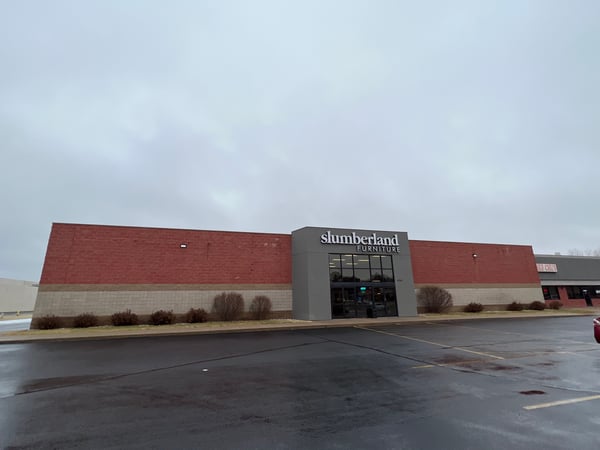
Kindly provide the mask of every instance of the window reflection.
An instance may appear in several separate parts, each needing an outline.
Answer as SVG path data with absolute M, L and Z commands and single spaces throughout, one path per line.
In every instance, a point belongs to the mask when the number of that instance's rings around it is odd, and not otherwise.
M 392 262 L 392 257 L 389 255 L 373 255 L 351 254 L 330 254 L 329 259 L 330 281 L 335 282 L 394 282 L 394 277 Z
M 329 254 L 329 271 L 331 287 L 332 318 L 355 317 L 366 317 L 397 316 L 396 291 L 395 293 L 393 264 L 391 255 L 339 254 Z
M 382 268 L 387 269 L 391 269 L 393 268 L 392 263 L 392 257 L 389 255 L 381 255 L 381 260 Z

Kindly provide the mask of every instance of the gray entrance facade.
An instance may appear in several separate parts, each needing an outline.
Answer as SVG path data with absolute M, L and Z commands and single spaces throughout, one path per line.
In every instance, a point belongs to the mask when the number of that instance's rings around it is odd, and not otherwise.
M 292 268 L 293 318 L 305 320 L 328 320 L 338 318 L 396 316 L 416 316 L 417 308 L 407 232 L 307 227 L 292 232 Z

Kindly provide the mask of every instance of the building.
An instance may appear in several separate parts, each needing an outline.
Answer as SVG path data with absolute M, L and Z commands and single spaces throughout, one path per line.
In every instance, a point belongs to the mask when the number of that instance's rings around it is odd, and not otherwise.
M 29 313 L 33 311 L 36 300 L 38 284 L 31 281 L 19 280 L 0 278 L 0 314 Z
M 600 304 L 600 257 L 549 255 L 536 255 L 537 271 L 538 269 L 544 300 L 559 300 L 566 306 L 577 307 L 586 305 L 584 297 L 587 292 L 594 304 Z
M 52 226 L 33 318 L 49 314 L 71 319 L 81 313 L 93 313 L 106 320 L 112 313 L 129 309 L 144 317 L 161 308 L 182 314 L 192 307 L 210 310 L 214 296 L 225 291 L 240 292 L 248 303 L 254 296 L 265 295 L 272 299 L 274 316 L 311 320 L 326 320 L 349 317 L 412 316 L 418 314 L 415 291 L 424 285 L 437 285 L 452 292 L 456 309 L 474 301 L 492 308 L 503 308 L 513 301 L 525 303 L 543 299 L 533 251 L 530 246 L 495 244 L 459 243 L 409 240 L 406 232 L 305 227 L 288 234 L 253 233 L 112 226 L 56 223 Z

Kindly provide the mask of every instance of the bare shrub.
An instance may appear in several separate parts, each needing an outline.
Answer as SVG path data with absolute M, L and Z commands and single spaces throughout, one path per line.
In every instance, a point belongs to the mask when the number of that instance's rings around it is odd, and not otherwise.
M 151 314 L 149 320 L 149 324 L 154 325 L 166 325 L 171 324 L 175 322 L 175 316 L 173 311 L 158 310 Z
M 55 315 L 46 315 L 41 317 L 40 317 L 35 320 L 35 328 L 43 330 L 56 329 L 62 327 L 62 319 Z
M 538 301 L 534 301 L 530 303 L 527 309 L 532 310 L 536 310 L 541 311 L 545 310 L 546 306 L 544 302 Z
M 562 308 L 563 307 L 563 303 L 559 301 L 556 300 L 549 302 L 547 306 L 549 307 L 547 308 L 554 310 L 558 310 Z
M 188 323 L 202 323 L 208 321 L 208 313 L 204 309 L 200 308 L 196 309 L 190 308 L 184 316 L 184 321 Z
M 254 297 L 249 308 L 250 316 L 255 320 L 261 320 L 268 319 L 270 316 L 272 308 L 272 303 L 269 297 L 262 295 Z
M 478 313 L 482 311 L 483 311 L 484 307 L 481 303 L 472 302 L 470 303 L 464 307 L 464 311 L 466 312 L 473 313 Z
M 417 295 L 417 299 L 419 306 L 423 307 L 426 313 L 442 313 L 448 311 L 453 306 L 452 295 L 446 290 L 437 286 L 425 286 L 420 288 Z
M 73 323 L 73 327 L 78 328 L 82 328 L 93 327 L 97 326 L 99 321 L 97 316 L 92 313 L 82 313 L 75 317 Z
M 139 320 L 137 314 L 133 313 L 129 309 L 121 312 L 114 313 L 111 317 L 111 321 L 114 326 L 122 326 L 137 325 Z
M 244 311 L 244 301 L 241 294 L 233 292 L 224 292 L 214 297 L 212 311 L 221 321 L 233 321 L 241 318 Z
M 510 311 L 521 311 L 524 309 L 524 305 L 518 302 L 514 301 L 508 305 L 507 306 L 507 310 Z

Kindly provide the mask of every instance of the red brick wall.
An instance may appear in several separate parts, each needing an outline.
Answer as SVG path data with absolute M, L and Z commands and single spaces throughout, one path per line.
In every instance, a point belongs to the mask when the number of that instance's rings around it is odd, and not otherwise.
M 41 278 L 40 284 L 292 284 L 291 234 L 248 233 L 72 224 L 53 224 Z M 415 284 L 473 284 L 540 283 L 531 246 L 423 241 L 411 240 L 409 242 Z M 181 243 L 187 243 L 187 248 L 180 248 Z M 474 252 L 478 258 L 471 257 Z
M 491 244 L 441 242 L 409 240 L 414 280 L 415 284 L 483 284 L 512 283 L 516 284 L 535 283 L 539 284 L 540 280 L 537 271 L 535 259 L 532 246 Z M 473 258 L 473 254 L 477 254 L 477 258 Z
M 291 235 L 283 234 L 249 233 L 89 225 L 53 223 L 41 278 L 40 284 L 291 284 Z M 180 248 L 181 243 L 186 243 L 188 248 Z

